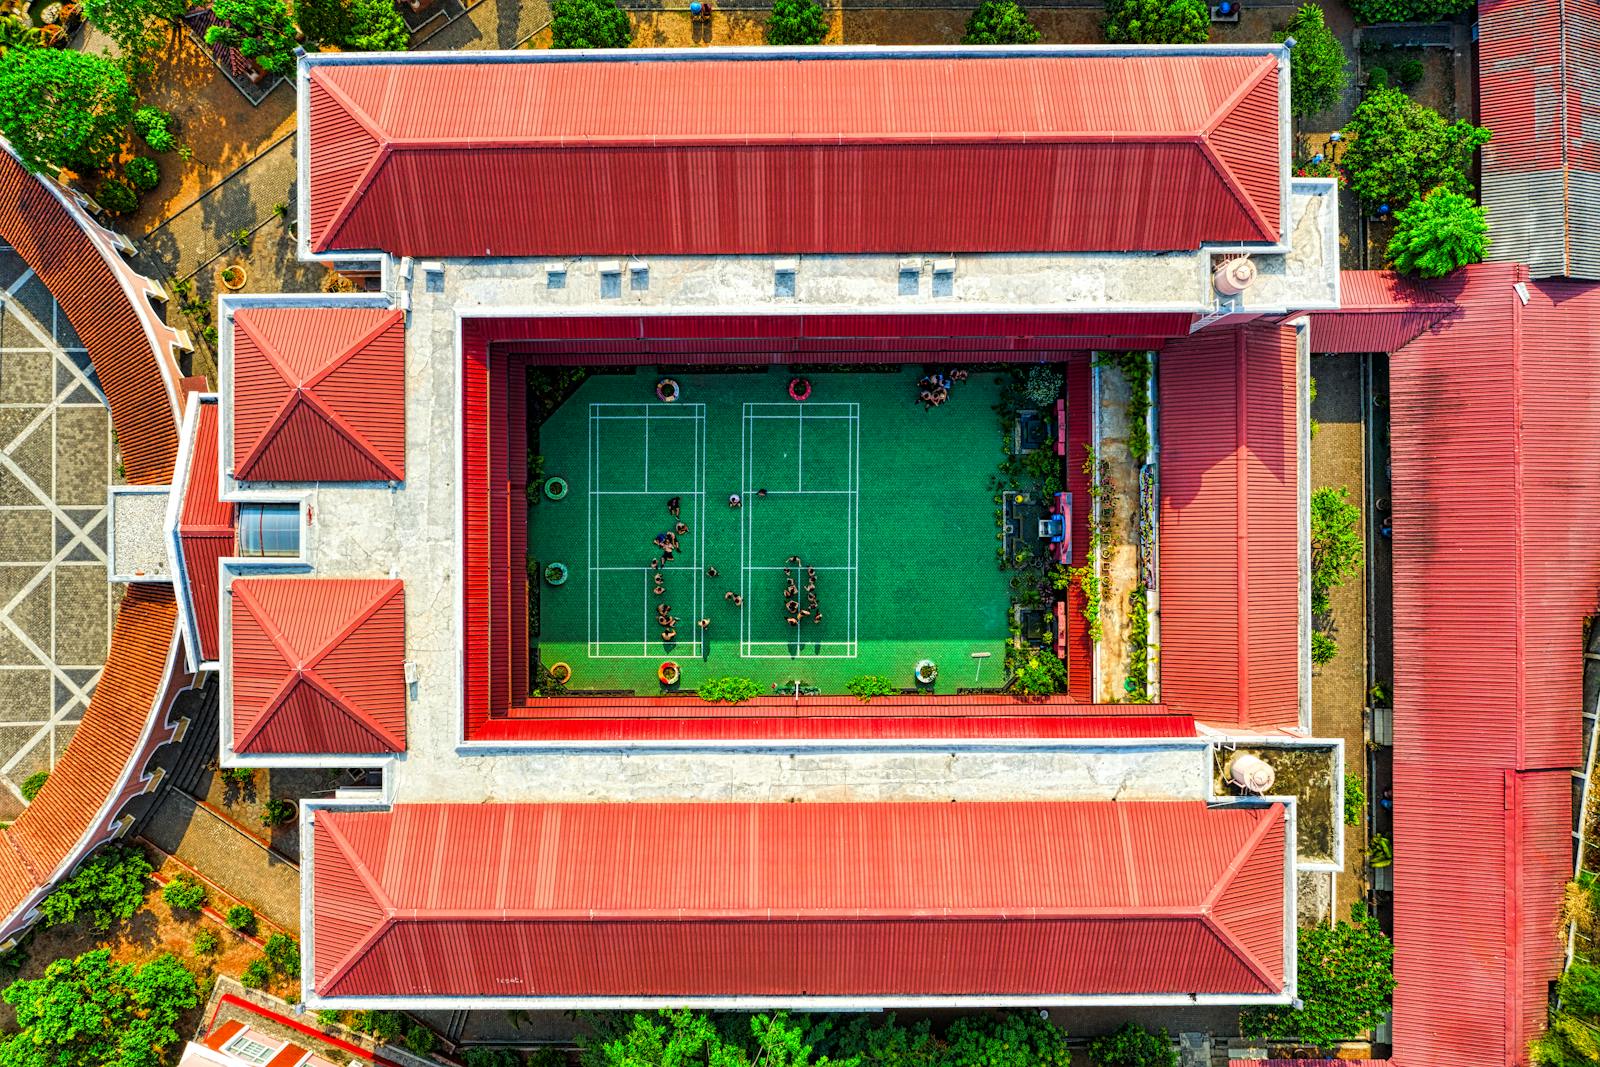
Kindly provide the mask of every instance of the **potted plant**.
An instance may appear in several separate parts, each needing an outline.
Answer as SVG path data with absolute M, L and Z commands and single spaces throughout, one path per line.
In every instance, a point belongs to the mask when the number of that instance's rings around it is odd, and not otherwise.
M 552 562 L 545 566 L 543 573 L 546 582 L 554 587 L 564 584 L 568 577 L 568 567 L 562 562 Z
M 565 662 L 556 662 L 548 668 L 549 677 L 556 685 L 564 685 L 570 680 L 572 673 L 570 665 Z
M 918 684 L 929 685 L 933 684 L 937 676 L 937 670 L 934 661 L 927 658 L 918 662 L 915 669 L 915 677 Z
M 661 684 L 668 687 L 677 685 L 681 677 L 679 665 L 671 660 L 662 662 L 658 669 L 658 678 Z
M 793 401 L 804 402 L 811 394 L 812 388 L 809 380 L 801 377 L 797 377 L 790 380 L 788 387 L 788 394 Z
M 220 274 L 220 279 L 223 285 L 231 291 L 237 291 L 243 288 L 247 280 L 246 271 L 242 264 L 235 263 L 224 268 Z
M 544 490 L 545 496 L 553 501 L 559 501 L 567 495 L 568 485 L 561 477 L 551 477 L 544 482 Z
M 670 403 L 676 401 L 680 395 L 679 383 L 675 380 L 670 378 L 663 378 L 658 383 L 656 389 L 656 395 L 661 402 Z
M 39 40 L 42 46 L 54 48 L 65 47 L 67 40 L 67 30 L 59 24 L 47 24 L 41 28 Z

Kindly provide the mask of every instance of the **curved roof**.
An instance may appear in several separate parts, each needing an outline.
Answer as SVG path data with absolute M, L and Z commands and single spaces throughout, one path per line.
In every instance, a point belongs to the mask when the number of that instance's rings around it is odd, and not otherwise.
M 238 480 L 310 482 L 399 481 L 404 479 L 405 420 L 404 401 L 404 314 L 398 310 L 351 307 L 240 308 L 233 319 L 233 469 Z
M 1200 802 L 418 805 L 377 812 L 322 810 L 315 817 L 312 867 L 313 982 L 320 996 L 481 996 L 488 997 L 1058 995 L 1152 994 L 1277 995 L 1285 988 L 1286 822 L 1283 806 L 1210 808 Z
M 191 640 L 199 646 L 191 652 L 195 664 L 216 662 L 219 655 L 218 597 L 219 593 L 219 561 L 235 551 L 235 522 L 233 505 L 221 500 L 218 448 L 218 406 L 214 397 L 201 397 L 187 460 L 174 490 L 182 495 L 178 521 L 178 543 L 181 556 L 182 613 L 189 616 Z
M 404 605 L 402 582 L 393 579 L 239 578 L 232 583 L 231 659 L 233 732 L 232 747 L 238 753 L 364 753 L 405 750 Z
M 1278 242 L 1286 175 L 1277 47 L 1222 52 L 1049 50 L 952 53 L 950 49 L 797 53 L 628 50 L 627 55 L 510 53 L 486 58 L 308 56 L 309 241 L 313 252 L 374 249 L 415 256 L 966 252 L 1191 250 L 1216 242 Z

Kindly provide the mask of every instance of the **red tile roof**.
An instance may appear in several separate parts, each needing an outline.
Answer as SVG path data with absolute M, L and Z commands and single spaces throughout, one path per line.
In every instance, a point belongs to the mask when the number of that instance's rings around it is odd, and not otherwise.
M 1564 881 L 1572 876 L 1570 769 L 1579 762 L 1584 620 L 1596 611 L 1600 566 L 1593 533 L 1600 523 L 1600 379 L 1588 370 L 1600 363 L 1600 285 L 1529 282 L 1524 266 L 1480 264 L 1430 284 L 1461 310 L 1390 358 L 1394 599 L 1394 930 L 1397 947 L 1394 1034 L 1397 1061 L 1411 1067 L 1523 1063 L 1526 1044 L 1545 1024 L 1549 982 L 1560 972 L 1563 944 L 1556 934 Z M 1526 283 L 1526 305 L 1513 286 Z
M 1211 329 L 1165 346 L 1160 355 L 1160 537 L 1161 695 L 1168 707 L 1212 722 L 1257 728 L 1297 725 L 1299 712 L 1300 640 L 1298 429 L 1296 411 L 1296 350 L 1293 329 L 1252 324 L 1231 329 Z
M 919 54 L 826 56 L 785 53 L 717 58 L 634 50 L 621 57 L 519 53 L 470 62 L 409 55 L 404 61 L 311 57 L 309 78 L 309 237 L 313 251 L 373 249 L 418 256 L 682 254 L 1187 250 L 1208 242 L 1276 242 L 1281 227 L 1284 160 L 1277 55 L 1264 49 L 1256 54 L 1118 55 Z
M 229 665 L 232 680 L 233 750 L 242 753 L 375 753 L 405 750 L 404 603 L 402 582 L 390 579 L 242 578 L 232 582 L 232 644 Z
M 312 845 L 314 985 L 321 996 L 862 996 L 1051 994 L 1276 994 L 1283 990 L 1288 861 L 1283 807 L 1210 809 L 1199 803 L 1025 803 L 450 805 L 401 806 L 385 812 L 317 811 Z
M 237 479 L 267 481 L 399 481 L 405 478 L 404 317 L 400 310 L 350 307 L 241 308 L 234 315 L 233 370 L 233 468 Z
M 195 655 L 197 662 L 215 662 L 219 654 L 218 626 L 219 560 L 235 553 L 235 533 L 233 505 L 221 501 L 218 453 L 218 406 L 214 399 L 201 402 L 184 483 L 178 529 L 187 600 L 185 607 L 192 618 L 200 643 Z

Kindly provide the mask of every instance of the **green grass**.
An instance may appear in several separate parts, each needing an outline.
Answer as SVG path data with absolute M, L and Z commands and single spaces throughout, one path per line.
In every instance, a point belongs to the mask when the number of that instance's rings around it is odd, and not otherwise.
M 539 428 L 534 450 L 544 456 L 544 473 L 569 482 L 567 498 L 530 505 L 529 549 L 535 577 L 548 561 L 567 563 L 570 577 L 558 588 L 540 580 L 537 648 L 543 664 L 569 663 L 572 690 L 629 690 L 655 696 L 657 666 L 670 658 L 683 669 L 678 692 L 691 693 L 704 679 L 743 675 L 763 685 L 796 680 L 836 695 L 857 675 L 877 674 L 910 688 L 916 662 L 932 658 L 941 669 L 935 692 L 1001 685 L 1009 577 L 997 569 L 992 478 L 1001 455 L 994 375 L 974 373 L 943 406 L 927 412 L 915 402 L 917 367 L 894 373 L 812 374 L 813 395 L 802 405 L 788 401 L 788 372 L 678 375 L 682 399 L 671 405 L 654 401 L 655 371 L 592 376 Z M 783 567 L 795 554 L 815 568 L 820 622 L 786 623 Z M 647 563 L 658 554 L 651 539 L 673 525 L 665 503 L 681 497 L 682 551 L 663 569 L 664 595 L 654 596 Z M 661 600 L 681 619 L 672 645 L 662 643 L 654 614 Z M 729 590 L 745 596 L 742 609 L 723 599 Z M 728 495 L 742 493 L 744 507 L 729 509 Z M 805 608 L 804 570 L 795 573 Z

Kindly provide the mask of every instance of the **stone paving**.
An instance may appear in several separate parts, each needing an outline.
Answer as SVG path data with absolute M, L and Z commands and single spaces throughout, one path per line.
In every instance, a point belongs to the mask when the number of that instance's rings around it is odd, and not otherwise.
M 24 806 L 18 787 L 31 773 L 52 768 L 73 734 L 98 679 L 108 647 L 111 619 L 120 591 L 107 583 L 105 542 L 107 485 L 118 479 L 114 437 L 104 399 L 84 348 L 52 297 L 12 249 L 0 247 L 0 471 L 0 818 L 11 818 Z

